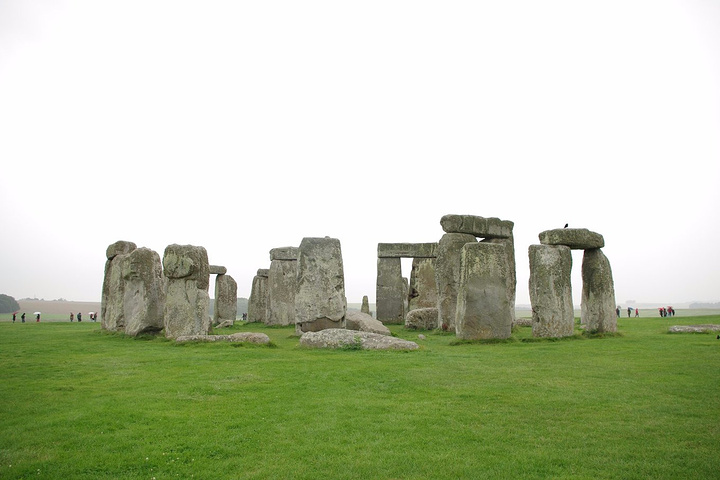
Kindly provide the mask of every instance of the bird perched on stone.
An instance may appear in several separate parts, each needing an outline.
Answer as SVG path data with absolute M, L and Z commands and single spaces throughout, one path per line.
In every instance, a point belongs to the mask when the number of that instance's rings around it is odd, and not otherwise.
M 568 228 L 568 223 L 566 223 L 563 228 Z

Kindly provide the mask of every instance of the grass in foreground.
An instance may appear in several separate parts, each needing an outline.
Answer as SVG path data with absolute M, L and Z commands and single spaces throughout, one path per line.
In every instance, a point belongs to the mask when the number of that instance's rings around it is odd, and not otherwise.
M 720 340 L 709 334 L 666 334 L 668 324 L 720 323 L 720 316 L 701 318 L 619 320 L 621 336 L 531 342 L 528 326 L 514 333 L 515 342 L 452 345 L 456 337 L 425 332 L 426 340 L 417 340 L 418 333 L 391 327 L 396 336 L 418 341 L 423 349 L 413 352 L 327 351 L 300 349 L 292 328 L 267 328 L 255 324 L 233 327 L 233 331 L 262 331 L 270 336 L 276 348 L 205 344 L 177 345 L 162 338 L 140 340 L 102 333 L 97 323 L 0 324 L 0 478 L 430 478 L 717 478 L 720 467 Z

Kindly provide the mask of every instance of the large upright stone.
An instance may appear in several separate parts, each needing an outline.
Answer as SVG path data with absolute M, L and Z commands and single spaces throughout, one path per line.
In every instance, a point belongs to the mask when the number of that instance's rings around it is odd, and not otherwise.
M 613 277 L 609 261 L 602 251 L 598 249 L 586 249 L 583 256 L 582 271 L 582 277 L 583 285 L 581 303 L 581 320 L 585 325 L 586 331 L 594 333 L 617 332 L 617 322 L 615 297 Z
M 508 265 L 505 247 L 500 244 L 483 242 L 467 244 L 462 247 L 461 276 L 457 301 L 457 315 L 455 325 L 456 335 L 462 339 L 503 339 L 511 336 L 512 320 L 511 310 L 515 307 L 509 301 L 506 278 L 508 274 Z
M 440 223 L 443 230 L 447 233 L 462 233 L 484 238 L 506 238 L 511 236 L 514 224 L 513 222 L 499 219 L 494 217 L 487 218 L 473 215 L 456 215 L 450 214 L 442 217 Z
M 137 248 L 136 243 L 125 241 L 118 241 L 108 246 L 106 250 L 106 256 L 107 260 L 105 266 L 101 300 L 101 327 L 106 330 L 111 331 L 123 331 L 125 326 L 123 309 L 124 291 L 124 282 L 122 278 L 122 265 L 129 253 Z
M 437 305 L 438 311 L 438 327 L 455 331 L 455 322 L 458 292 L 461 268 L 461 250 L 466 243 L 477 243 L 475 236 L 471 234 L 455 233 L 447 233 L 439 240 L 435 264 L 435 275 L 438 299 Z
M 408 312 L 420 308 L 437 308 L 437 287 L 435 279 L 435 258 L 413 258 L 409 284 L 409 291 Z
M 564 245 L 574 249 L 591 249 L 604 247 L 604 239 L 602 235 L 584 228 L 580 229 L 576 228 L 563 228 L 561 229 L 555 229 L 544 231 L 539 234 L 540 243 L 546 245 Z
M 369 300 L 367 295 L 364 295 L 362 301 L 361 308 L 361 312 L 369 315 L 371 314 L 369 306 Z
M 132 251 L 125 259 L 122 264 L 122 276 L 124 283 L 123 308 L 124 331 L 127 335 L 134 336 L 144 333 L 155 333 L 163 329 L 164 325 L 163 321 L 165 297 L 161 260 L 157 252 L 143 247 Z
M 209 334 L 210 328 L 210 319 L 208 314 L 209 298 L 209 264 L 206 248 L 199 246 L 173 244 L 166 247 L 163 258 L 163 272 L 166 279 L 166 298 L 164 314 L 165 335 L 169 338 L 174 338 L 185 335 Z
M 237 283 L 231 275 L 221 274 L 216 276 L 215 291 L 215 299 L 213 317 L 213 324 L 216 325 L 226 321 L 234 322 L 237 317 Z
M 282 247 L 271 249 L 270 254 L 271 263 L 268 276 L 268 282 L 266 324 L 284 326 L 295 324 L 295 299 L 297 279 L 298 247 Z
M 514 238 L 512 232 L 508 238 L 489 238 L 482 241 L 485 242 L 499 244 L 504 246 L 508 264 L 508 275 L 506 276 L 507 290 L 509 297 L 509 302 L 513 307 L 511 310 L 513 326 L 515 323 L 515 307 L 514 309 L 516 298 L 516 266 L 514 244 Z
M 401 258 L 397 257 L 383 258 L 377 258 L 376 308 L 376 318 L 380 321 L 386 324 L 399 324 L 404 322 L 404 304 L 406 296 L 406 288 L 403 280 L 401 266 Z
M 568 246 L 556 245 L 530 245 L 529 250 L 530 273 L 529 284 L 529 291 L 532 308 L 532 331 L 534 337 L 562 337 L 574 335 L 574 315 L 571 280 L 572 260 L 571 250 Z
M 297 283 L 297 292 L 295 298 L 296 322 L 296 332 L 300 333 L 312 331 L 317 331 L 329 328 L 343 328 L 347 306 L 344 283 L 344 272 L 340 241 L 333 238 L 325 237 L 323 238 L 303 238 L 299 247 L 298 258 Z
M 255 277 L 253 278 L 250 297 L 248 303 L 248 322 L 266 323 L 267 315 L 267 300 L 268 290 L 267 286 L 268 282 L 269 269 L 258 269 Z

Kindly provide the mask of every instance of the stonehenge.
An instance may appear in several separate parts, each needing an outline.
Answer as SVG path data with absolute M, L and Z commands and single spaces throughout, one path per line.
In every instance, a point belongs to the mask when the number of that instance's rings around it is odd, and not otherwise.
M 617 320 L 615 310 L 614 282 L 609 261 L 601 249 L 604 245 L 604 238 L 599 234 L 585 229 L 565 228 L 544 231 L 539 234 L 540 245 L 529 246 L 530 268 L 530 278 L 529 283 L 533 316 L 533 336 L 556 337 L 569 336 L 573 334 L 574 315 L 572 303 L 570 279 L 572 262 L 570 250 L 583 250 L 582 274 L 581 322 L 589 333 L 611 333 L 617 331 Z

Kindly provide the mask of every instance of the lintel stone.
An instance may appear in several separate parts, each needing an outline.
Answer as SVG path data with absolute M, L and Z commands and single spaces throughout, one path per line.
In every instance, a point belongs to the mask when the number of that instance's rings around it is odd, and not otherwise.
M 227 273 L 227 268 L 223 266 L 211 265 L 209 267 L 210 272 L 208 272 L 212 275 L 223 275 Z
M 562 228 L 543 231 L 539 235 L 540 243 L 544 245 L 564 245 L 574 249 L 579 249 L 584 250 L 604 247 L 604 239 L 602 235 L 584 228 Z
M 270 250 L 270 260 L 282 260 L 293 261 L 298 259 L 298 247 L 286 246 L 288 247 L 282 247 L 274 248 Z
M 378 258 L 435 258 L 436 256 L 437 242 L 433 243 L 378 243 Z
M 443 216 L 440 221 L 441 226 L 444 232 L 449 233 L 457 233 L 470 234 L 476 237 L 491 239 L 496 238 L 511 238 L 514 225 L 513 221 L 504 220 L 494 217 L 483 217 L 471 215 L 463 215 L 449 214 Z

